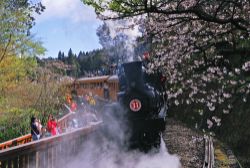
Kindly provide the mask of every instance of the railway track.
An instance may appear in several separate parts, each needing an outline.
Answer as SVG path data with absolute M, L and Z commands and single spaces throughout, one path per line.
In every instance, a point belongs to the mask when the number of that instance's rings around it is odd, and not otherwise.
M 213 140 L 211 136 L 204 136 L 205 146 L 205 156 L 204 161 L 203 168 L 214 168 L 214 151 Z

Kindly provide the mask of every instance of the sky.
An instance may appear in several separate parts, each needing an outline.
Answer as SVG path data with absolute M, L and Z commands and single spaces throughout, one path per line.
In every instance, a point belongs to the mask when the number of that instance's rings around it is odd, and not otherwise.
M 45 11 L 40 15 L 35 15 L 36 21 L 36 25 L 32 28 L 32 32 L 35 36 L 35 38 L 43 42 L 43 46 L 47 49 L 47 51 L 44 57 L 57 57 L 59 51 L 63 51 L 66 55 L 71 47 L 73 53 L 77 54 L 81 51 L 92 51 L 90 50 L 101 48 L 101 45 L 99 44 L 99 40 L 96 34 L 96 29 L 103 23 L 95 17 L 96 15 L 93 8 L 89 7 L 85 5 L 79 0 L 41 0 L 42 4 L 46 7 Z M 39 2 L 39 0 L 31 0 L 34 2 Z

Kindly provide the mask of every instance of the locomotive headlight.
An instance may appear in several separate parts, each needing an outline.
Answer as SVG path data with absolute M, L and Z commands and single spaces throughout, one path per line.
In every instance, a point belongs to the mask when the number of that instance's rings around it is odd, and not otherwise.
M 134 112 L 138 112 L 141 108 L 142 107 L 141 102 L 139 99 L 132 99 L 129 104 L 130 108 L 130 110 Z

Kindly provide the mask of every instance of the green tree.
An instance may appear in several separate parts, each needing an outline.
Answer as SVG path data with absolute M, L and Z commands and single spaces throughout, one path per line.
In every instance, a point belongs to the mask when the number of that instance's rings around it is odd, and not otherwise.
M 2 0 L 0 3 L 0 64 L 1 68 L 0 79 L 0 85 L 1 89 L 0 91 L 4 91 L 25 77 L 31 74 L 30 68 L 35 66 L 34 60 L 28 58 L 33 57 L 44 54 L 45 50 L 42 46 L 41 42 L 35 41 L 33 36 L 30 35 L 30 30 L 34 23 L 34 19 L 32 16 L 35 12 L 40 13 L 44 8 L 41 3 L 35 4 L 31 4 L 27 1 L 19 0 L 7 1 L 9 0 Z
M 61 51 L 59 51 L 58 56 L 58 60 L 62 60 L 62 55 Z
M 37 68 L 36 56 L 44 54 L 45 50 L 42 46 L 41 42 L 35 40 L 34 36 L 30 35 L 30 30 L 35 22 L 33 15 L 36 11 L 39 15 L 44 9 L 41 3 L 33 4 L 26 0 L 1 0 L 0 3 L 0 117 L 0 127 L 2 128 L 0 137 L 0 141 L 5 140 L 8 138 L 12 138 L 27 133 L 26 130 L 30 127 L 27 118 L 31 118 L 29 111 L 37 112 L 34 108 L 34 99 L 31 101 L 26 101 L 33 96 L 27 94 L 32 90 L 30 86 L 36 78 L 36 66 Z M 14 129 L 10 128 L 13 124 Z M 36 92 L 36 88 L 32 91 Z M 12 122 L 5 122 L 10 121 Z
M 34 19 L 33 15 L 35 11 L 39 13 L 45 9 L 40 3 L 32 5 L 28 1 L 18 0 L 9 1 L 7 0 L 2 0 L 0 3 L 0 62 L 6 57 L 15 55 L 18 56 L 34 56 L 34 54 L 43 54 L 45 50 L 41 46 L 41 42 L 35 40 L 30 34 L 30 30 L 34 23 Z
M 75 57 L 71 48 L 70 48 L 68 52 L 68 64 L 72 64 L 71 65 L 74 63 Z

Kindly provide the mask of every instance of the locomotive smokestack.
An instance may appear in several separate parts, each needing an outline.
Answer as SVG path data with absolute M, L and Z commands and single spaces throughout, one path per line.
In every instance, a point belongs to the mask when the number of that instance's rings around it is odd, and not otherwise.
M 142 62 L 138 61 L 137 62 L 133 62 L 125 63 L 123 64 L 125 75 L 125 76 L 127 83 L 127 87 L 132 88 L 142 89 L 144 86 L 143 76 L 142 67 Z

